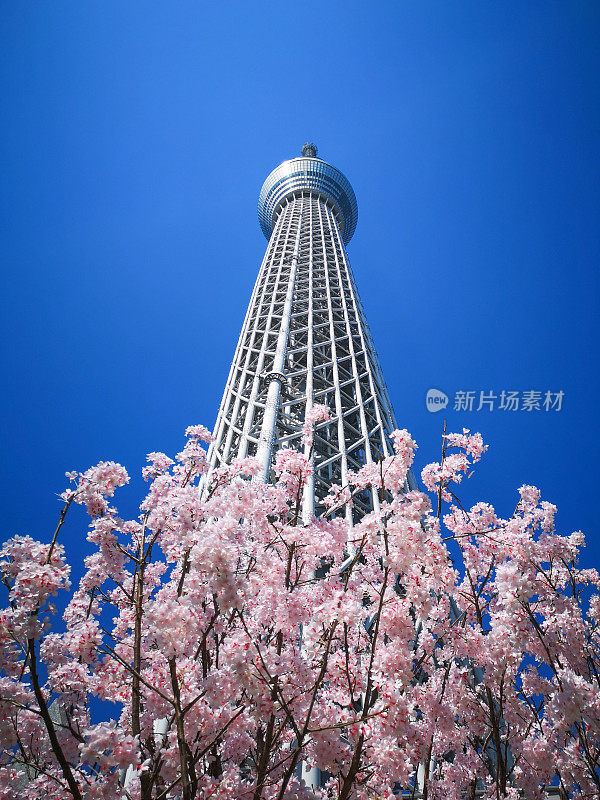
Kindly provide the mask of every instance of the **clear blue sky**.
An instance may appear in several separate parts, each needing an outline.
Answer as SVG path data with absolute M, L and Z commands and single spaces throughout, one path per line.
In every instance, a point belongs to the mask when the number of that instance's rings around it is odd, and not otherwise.
M 563 531 L 582 528 L 590 541 L 585 564 L 600 565 L 596 517 L 598 490 L 598 348 L 600 13 L 597 2 L 304 2 L 90 1 L 0 3 L 0 87 L 2 302 L 2 539 L 19 532 L 48 538 L 56 522 L 65 470 L 82 470 L 101 459 L 119 460 L 136 476 L 150 450 L 179 451 L 187 424 L 213 425 L 249 295 L 266 245 L 255 216 L 259 189 L 268 172 L 309 140 L 352 181 L 360 206 L 357 232 L 348 250 L 400 426 L 408 428 L 420 443 L 418 466 L 438 458 L 443 415 L 427 413 L 426 389 L 489 391 L 565 391 L 561 412 L 446 412 L 449 428 L 481 430 L 491 450 L 463 491 L 467 502 L 483 498 L 510 515 L 521 483 L 535 483 L 558 508 Z M 86 550 L 84 517 L 75 516 L 64 535 L 76 565 Z M 135 514 L 140 485 L 121 493 L 128 513 Z

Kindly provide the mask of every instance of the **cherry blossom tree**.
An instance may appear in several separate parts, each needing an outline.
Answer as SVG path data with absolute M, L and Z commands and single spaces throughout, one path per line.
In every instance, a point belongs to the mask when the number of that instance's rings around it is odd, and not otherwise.
M 316 406 L 304 425 L 305 452 L 278 451 L 271 484 L 257 482 L 258 465 L 251 457 L 216 470 L 207 478 L 203 444 L 211 438 L 203 426 L 188 427 L 186 447 L 174 459 L 152 452 L 143 473 L 150 486 L 137 520 L 123 521 L 110 499 L 129 479 L 123 466 L 106 461 L 82 474 L 70 473 L 59 522 L 49 544 L 15 536 L 0 549 L 0 571 L 9 602 L 0 615 L 0 797 L 57 800 L 68 798 L 303 800 L 314 797 L 361 800 L 390 797 L 402 790 L 424 798 L 537 798 L 554 782 L 567 797 L 600 797 L 600 577 L 576 566 L 583 535 L 560 536 L 554 529 L 555 510 L 533 487 L 523 486 L 513 515 L 504 520 L 485 502 L 463 509 L 454 489 L 486 449 L 479 434 L 445 434 L 441 461 L 422 470 L 427 493 L 407 490 L 406 477 L 416 446 L 406 430 L 393 433 L 395 454 L 350 475 L 347 486 L 332 486 L 326 514 L 306 522 L 301 513 L 303 487 L 310 473 L 313 429 L 326 419 L 328 410 Z M 62 624 L 53 624 L 55 595 L 71 591 L 61 532 L 72 503 L 83 505 L 91 519 L 87 538 L 94 546 L 82 581 L 69 598 Z M 378 508 L 349 529 L 343 511 L 354 495 L 369 487 L 378 491 Z M 97 722 L 93 710 L 97 699 L 113 703 L 115 720 Z M 320 784 L 304 778 L 311 767 L 320 770 Z

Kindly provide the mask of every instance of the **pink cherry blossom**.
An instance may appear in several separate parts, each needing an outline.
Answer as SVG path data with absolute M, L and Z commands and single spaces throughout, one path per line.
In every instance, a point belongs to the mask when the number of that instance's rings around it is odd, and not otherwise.
M 455 488 L 487 449 L 478 433 L 445 434 L 441 459 L 422 470 L 427 493 L 408 490 L 407 476 L 417 446 L 406 430 L 392 433 L 393 454 L 349 472 L 345 484 L 331 487 L 326 515 L 306 521 L 298 511 L 311 476 L 313 431 L 331 414 L 325 406 L 314 406 L 305 417 L 302 450 L 280 449 L 273 460 L 274 483 L 259 483 L 260 465 L 253 457 L 222 466 L 205 479 L 208 431 L 200 425 L 188 427 L 186 445 L 175 458 L 151 452 L 141 475 L 150 483 L 137 519 L 123 520 L 107 501 L 129 480 L 123 466 L 105 461 L 82 474 L 70 473 L 61 522 L 50 545 L 18 535 L 0 548 L 0 574 L 8 595 L 0 614 L 0 797 L 57 800 L 72 798 L 290 800 L 392 800 L 399 786 L 417 798 L 538 798 L 553 781 L 570 797 L 597 797 L 600 773 L 600 575 L 576 564 L 585 540 L 581 532 L 564 535 L 556 530 L 556 509 L 535 487 L 522 486 L 515 513 L 504 514 L 483 501 L 464 509 L 454 497 Z M 91 518 L 87 538 L 92 546 L 79 586 L 71 593 L 64 547 L 65 516 L 72 502 L 83 505 Z M 372 489 L 378 494 L 376 508 L 350 524 L 353 496 Z M 310 786 L 300 775 L 313 767 L 321 770 L 323 787 Z M 97 700 L 110 709 L 114 718 L 97 721 Z M 68 535 L 86 536 L 74 526 Z

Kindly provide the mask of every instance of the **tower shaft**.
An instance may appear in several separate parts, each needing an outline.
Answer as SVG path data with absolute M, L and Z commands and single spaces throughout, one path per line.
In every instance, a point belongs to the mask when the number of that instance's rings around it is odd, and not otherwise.
M 210 469 L 250 455 L 259 459 L 262 479 L 268 480 L 275 451 L 282 447 L 302 448 L 302 428 L 306 414 L 315 404 L 327 405 L 332 419 L 317 424 L 312 455 L 314 473 L 304 491 L 303 514 L 306 519 L 323 510 L 323 499 L 333 484 L 346 485 L 348 472 L 390 454 L 389 436 L 396 423 L 345 250 L 343 232 L 349 233 L 348 212 L 342 213 L 338 196 L 311 184 L 311 170 L 336 173 L 345 181 L 340 172 L 313 157 L 286 162 L 273 172 L 263 188 L 261 200 L 270 181 L 277 188 L 282 181 L 270 179 L 287 165 L 293 165 L 291 187 L 274 205 L 270 239 L 249 304 L 218 415 L 213 441 L 208 456 Z M 352 516 L 356 519 L 378 505 L 378 497 L 367 490 L 353 499 Z M 354 194 L 346 181 L 354 206 L 354 225 L 356 217 Z

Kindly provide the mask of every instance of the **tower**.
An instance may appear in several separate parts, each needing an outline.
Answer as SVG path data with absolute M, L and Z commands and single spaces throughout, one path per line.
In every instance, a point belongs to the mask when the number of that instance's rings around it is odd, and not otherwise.
M 307 518 L 323 510 L 322 500 L 333 484 L 345 486 L 348 472 L 390 454 L 389 435 L 397 426 L 345 249 L 354 232 L 359 211 L 351 184 L 339 170 L 317 157 L 317 148 L 310 142 L 302 147 L 302 156 L 282 162 L 265 180 L 259 196 L 258 217 L 268 245 L 247 310 L 218 415 L 213 442 L 208 453 L 209 469 L 249 455 L 260 459 L 262 479 L 267 482 L 274 453 L 282 446 L 300 448 L 305 414 L 315 403 L 329 406 L 331 419 L 317 425 L 312 456 L 314 470 L 303 496 L 303 516 Z M 351 514 L 355 520 L 378 505 L 378 497 L 367 489 L 353 499 Z

